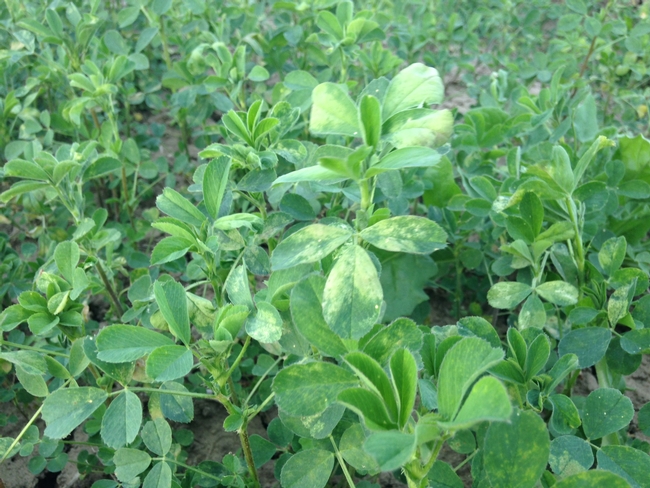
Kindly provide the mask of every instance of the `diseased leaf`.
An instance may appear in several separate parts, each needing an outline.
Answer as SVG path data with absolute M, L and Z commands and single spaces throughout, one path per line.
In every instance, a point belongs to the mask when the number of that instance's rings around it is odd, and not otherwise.
M 328 451 L 321 449 L 307 449 L 294 454 L 283 466 L 281 472 L 281 478 L 282 486 L 286 488 L 323 488 L 327 484 L 334 466 L 334 454 Z
M 441 103 L 444 93 L 442 81 L 436 69 L 424 65 L 420 63 L 415 63 L 404 69 L 393 78 L 390 83 L 383 101 L 382 112 L 382 119 L 385 121 L 394 114 L 403 110 L 415 107 L 437 103 Z
M 44 400 L 43 405 L 42 416 L 47 425 L 44 434 L 53 439 L 61 439 L 67 436 L 96 410 L 101 406 L 108 396 L 106 392 L 98 388 L 90 387 L 80 387 L 76 388 L 67 388 L 57 390 L 51 394 Z
M 363 230 L 360 235 L 366 241 L 378 248 L 394 252 L 401 252 L 417 254 L 429 254 L 436 250 L 446 247 L 447 234 L 438 224 L 424 217 L 410 216 L 402 216 L 383 220 Z
M 331 253 L 347 241 L 352 235 L 351 231 L 344 228 L 319 224 L 313 224 L 299 230 L 280 242 L 273 252 L 271 259 L 271 263 L 274 270 L 286 269 L 304 263 L 310 263 L 318 261 Z
M 348 371 L 331 363 L 314 362 L 312 363 L 292 365 L 281 370 L 276 376 L 273 383 L 273 388 L 279 408 L 294 416 L 308 416 L 321 413 L 333 402 L 341 391 L 355 386 L 359 383 L 354 375 Z
M 532 410 L 523 411 L 515 409 L 509 423 L 497 422 L 490 424 L 484 442 L 483 464 L 487 478 L 492 486 L 499 486 L 515 488 L 533 488 L 541 477 L 548 462 L 550 450 L 550 443 L 549 434 L 543 420 Z
M 628 426 L 634 415 L 634 409 L 631 400 L 625 396 L 618 390 L 611 388 L 599 388 L 591 393 L 587 398 L 582 414 L 583 429 L 587 438 L 591 440 L 595 440 L 617 431 Z
M 357 245 L 351 245 L 343 250 L 337 259 L 327 279 L 323 294 L 323 317 L 332 330 L 342 338 L 347 339 L 358 339 L 370 330 L 380 316 L 383 294 L 377 271 L 366 250 Z
M 361 137 L 361 132 L 359 125 L 357 108 L 352 100 L 347 93 L 341 86 L 329 82 L 318 85 L 312 92 L 312 104 L 310 120 L 310 130 L 313 134 L 322 135 L 333 134 L 354 137 Z

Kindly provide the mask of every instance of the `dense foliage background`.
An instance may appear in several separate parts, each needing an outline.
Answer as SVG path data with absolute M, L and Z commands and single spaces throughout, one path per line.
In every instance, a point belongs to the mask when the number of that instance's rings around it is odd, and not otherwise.
M 83 487 L 341 486 L 618 488 L 650 486 L 650 360 L 650 141 L 644 137 L 650 130 L 650 5 L 622 1 L 478 0 L 266 1 L 152 0 L 51 2 L 6 0 L 0 7 L 0 187 L 0 301 L 0 485 Z

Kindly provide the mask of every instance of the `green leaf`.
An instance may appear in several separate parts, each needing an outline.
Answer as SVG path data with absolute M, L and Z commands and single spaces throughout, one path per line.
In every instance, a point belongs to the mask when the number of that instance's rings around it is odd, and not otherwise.
M 312 95 L 312 104 L 309 131 L 316 135 L 338 135 L 354 137 L 360 137 L 357 108 L 352 100 L 344 89 L 339 85 L 328 82 L 321 84 L 314 88 Z
M 254 339 L 262 343 L 272 343 L 280 340 L 282 333 L 283 322 L 279 313 L 275 307 L 269 303 L 264 301 L 257 302 L 257 310 L 254 315 L 249 316 L 245 325 L 247 333 Z
M 347 241 L 353 235 L 349 229 L 341 227 L 318 224 L 312 224 L 299 230 L 280 242 L 273 252 L 271 259 L 271 263 L 274 270 L 286 269 L 304 263 L 310 263 L 319 261 L 331 253 Z
M 361 98 L 359 109 L 360 126 L 363 127 L 364 141 L 367 146 L 373 147 L 377 147 L 381 136 L 382 127 L 381 112 L 381 107 L 378 99 L 371 95 L 366 95 Z
M 153 12 L 158 16 L 163 15 L 170 10 L 172 6 L 173 0 L 153 0 L 151 7 Z
M 441 423 L 445 428 L 450 429 L 457 430 L 469 428 L 475 424 L 484 421 L 494 422 L 495 421 L 508 421 L 512 413 L 512 408 L 508 394 L 504 385 L 498 380 L 490 376 L 487 376 L 480 379 L 472 388 L 469 394 L 465 400 L 460 410 L 452 422 Z
M 332 330 L 344 339 L 358 339 L 368 332 L 379 318 L 383 294 L 377 270 L 366 250 L 356 244 L 343 249 L 338 257 L 327 279 L 323 294 L 323 314 L 325 320 Z
M 292 172 L 288 173 L 277 178 L 272 184 L 275 185 L 282 183 L 294 183 L 314 181 L 319 182 L 334 183 L 343 181 L 347 179 L 347 177 L 343 177 L 337 172 L 328 169 L 318 165 L 315 165 Z
M 555 484 L 553 488 L 630 488 L 630 485 L 622 478 L 612 473 L 600 470 L 594 470 L 576 474 L 568 477 Z
M 424 65 L 420 63 L 414 63 L 409 66 L 396 75 L 391 81 L 386 92 L 383 102 L 382 111 L 382 119 L 385 121 L 394 114 L 407 109 L 441 102 L 444 94 L 444 89 L 442 81 L 436 69 Z
M 77 388 L 69 388 L 57 390 L 51 394 L 44 400 L 43 405 L 42 416 L 47 425 L 44 434 L 53 439 L 62 439 L 68 435 L 97 409 L 101 406 L 108 396 L 106 392 L 98 388 L 90 387 L 81 387 Z
M 380 466 L 382 471 L 391 471 L 397 469 L 407 463 L 412 457 L 415 451 L 416 445 L 416 435 L 405 433 L 397 431 L 375 432 L 368 438 L 364 444 L 364 450 L 370 454 Z
M 140 400 L 136 394 L 128 390 L 124 390 L 124 392 L 117 396 L 110 404 L 102 418 L 101 429 L 101 436 L 106 445 L 113 449 L 117 449 L 133 442 L 140 429 L 142 418 L 142 405 Z
M 575 110 L 574 119 L 574 126 L 577 139 L 581 142 L 587 142 L 592 140 L 598 133 L 598 117 L 595 99 L 592 94 L 588 94 L 583 101 L 579 104 Z
M 147 422 L 142 429 L 141 437 L 147 448 L 159 456 L 164 456 L 171 449 L 172 439 L 172 431 L 167 421 L 159 417 Z
M 590 444 L 583 439 L 572 435 L 564 435 L 551 440 L 549 462 L 552 471 L 558 476 L 565 477 L 586 471 L 591 468 L 594 462 L 594 457 Z
M 101 156 L 88 166 L 83 175 L 83 181 L 85 182 L 113 173 L 122 168 L 122 162 L 112 157 L 106 156 Z
M 401 252 L 417 254 L 429 254 L 438 249 L 446 247 L 447 234 L 439 225 L 426 217 L 410 216 L 401 216 L 383 220 L 363 230 L 360 235 L 366 241 L 378 248 L 394 252 Z
M 531 294 L 532 290 L 530 286 L 523 283 L 515 282 L 500 282 L 493 285 L 488 292 L 487 296 L 489 304 L 493 307 L 500 309 L 511 309 L 515 307 L 523 300 Z
M 570 284 L 563 281 L 552 281 L 541 284 L 535 288 L 536 293 L 546 300 L 558 306 L 566 306 L 576 304 L 578 300 L 579 294 L 577 288 Z
M 316 20 L 316 25 L 322 30 L 331 36 L 337 41 L 342 41 L 344 37 L 343 27 L 335 15 L 330 12 L 325 10 L 320 12 Z
M 211 161 L 206 168 L 203 179 L 203 191 L 204 201 L 209 214 L 215 219 L 218 217 L 219 212 L 228 181 L 231 162 L 231 158 L 226 156 L 222 156 Z
M 528 348 L 528 351 L 526 357 L 524 371 L 525 369 L 527 380 L 530 380 L 542 370 L 546 364 L 550 355 L 550 342 L 545 334 L 541 334 L 535 338 Z
M 4 168 L 4 177 L 15 177 L 32 180 L 43 181 L 49 181 L 50 178 L 41 166 L 31 161 L 28 161 L 17 159 L 5 163 Z
M 464 488 L 464 485 L 461 479 L 450 465 L 443 461 L 437 460 L 433 465 L 427 476 L 429 480 L 431 488 Z
M 630 483 L 631 487 L 646 488 L 650 486 L 650 481 L 647 474 L 650 473 L 650 456 L 646 453 L 628 446 L 605 445 L 597 452 L 598 468 L 609 471 L 623 478 Z
M 75 241 L 65 241 L 58 244 L 54 253 L 54 258 L 60 272 L 69 283 L 72 283 L 74 278 L 74 271 L 79 261 L 80 256 L 79 247 Z
M 337 401 L 358 414 L 364 421 L 367 428 L 371 430 L 389 430 L 397 428 L 397 424 L 390 417 L 385 403 L 380 396 L 364 388 L 350 388 L 338 393 Z
M 328 451 L 320 449 L 307 449 L 299 452 L 291 457 L 282 468 L 280 477 L 283 488 L 321 488 L 325 487 L 331 475 L 332 470 L 334 466 L 334 454 Z
M 148 468 L 151 462 L 151 457 L 145 452 L 137 449 L 121 448 L 114 453 L 113 462 L 116 468 L 115 473 L 116 477 L 121 481 L 128 482 L 132 480 L 137 476 Z
M 573 401 L 568 397 L 562 394 L 553 394 L 548 397 L 548 400 L 553 407 L 553 412 L 549 423 L 557 434 L 562 435 L 572 434 L 581 424 L 579 413 Z
M 147 475 L 141 488 L 167 488 L 172 486 L 172 470 L 167 462 L 161 461 L 154 465 L 150 472 Z
M 366 387 L 378 395 L 385 403 L 393 423 L 397 421 L 399 412 L 394 390 L 392 385 L 388 376 L 379 363 L 371 357 L 364 353 L 356 351 L 346 355 L 345 361 L 352 369 Z
M 109 30 L 104 34 L 103 40 L 105 45 L 111 53 L 119 55 L 129 55 L 129 48 L 125 40 L 120 33 L 116 30 Z
M 49 393 L 47 385 L 41 373 L 34 373 L 28 372 L 28 370 L 17 364 L 15 366 L 16 376 L 19 382 L 28 393 L 36 397 L 46 397 Z
M 151 265 L 158 265 L 173 261 L 186 255 L 193 245 L 193 243 L 181 237 L 170 236 L 172 237 L 166 237 L 159 241 L 154 248 L 151 255 Z
M 581 329 L 574 329 L 564 336 L 560 341 L 558 348 L 558 352 L 560 356 L 572 353 L 577 355 L 581 369 L 587 368 L 593 366 L 605 356 L 612 335 L 608 329 L 597 327 L 589 327 Z
M 5 203 L 9 202 L 13 198 L 22 195 L 22 194 L 49 187 L 51 185 L 45 182 L 23 181 L 19 181 L 11 186 L 11 188 L 5 191 L 0 194 L 0 202 Z
M 194 410 L 192 397 L 185 395 L 173 395 L 174 392 L 188 393 L 188 390 L 180 383 L 168 381 L 162 384 L 160 388 L 160 405 L 163 415 L 170 420 L 177 422 L 186 423 L 191 422 L 194 417 Z
M 248 79 L 255 82 L 260 82 L 268 80 L 270 76 L 269 72 L 263 67 L 259 65 L 255 65 L 251 70 L 248 75 Z
M 153 288 L 156 301 L 164 318 L 168 325 L 170 330 L 174 336 L 181 340 L 185 345 L 189 345 L 191 339 L 191 335 L 188 310 L 187 305 L 187 296 L 184 288 L 179 282 L 173 281 L 165 281 L 167 282 L 156 281 Z
M 290 366 L 281 370 L 276 376 L 273 383 L 273 390 L 276 394 L 276 401 L 279 408 L 294 416 L 309 416 L 321 413 L 333 402 L 341 391 L 356 386 L 359 382 L 353 374 L 340 367 L 330 363 L 313 362 L 315 363 L 299 364 Z
M 622 265 L 626 255 L 627 245 L 626 238 L 622 236 L 617 238 L 611 238 L 604 242 L 598 254 L 598 260 L 601 267 L 607 276 L 612 276 L 620 267 Z
M 503 357 L 503 351 L 498 348 L 493 348 L 484 340 L 477 338 L 463 338 L 452 347 L 444 357 L 440 369 L 438 387 L 439 413 L 443 420 L 450 421 L 455 418 L 463 398 L 476 379 L 488 369 L 499 362 Z
M 397 318 L 410 315 L 418 304 L 429 300 L 429 296 L 425 293 L 424 289 L 428 283 L 430 278 L 434 276 L 438 269 L 435 262 L 428 256 L 422 255 L 395 253 L 385 253 L 380 256 L 382 268 L 380 279 L 386 304 L 386 309 L 383 320 L 391 321 Z
M 171 188 L 165 188 L 162 195 L 159 195 L 156 200 L 156 205 L 162 212 L 183 222 L 194 226 L 200 228 L 206 220 L 205 216 L 190 202 L 179 193 Z
M 344 460 L 354 468 L 362 471 L 366 471 L 370 474 L 374 474 L 379 472 L 380 468 L 373 457 L 365 451 L 362 447 L 367 437 L 361 424 L 357 423 L 353 423 L 349 428 L 347 428 L 341 437 L 339 445 L 339 450 Z
M 553 147 L 552 153 L 552 157 L 547 168 L 548 173 L 559 186 L 569 195 L 573 192 L 575 186 L 573 170 L 571 164 L 570 158 L 567 152 L 562 146 L 557 145 Z
M 325 278 L 318 275 L 310 275 L 294 286 L 291 292 L 290 301 L 291 314 L 293 322 L 298 330 L 312 346 L 316 347 L 322 354 L 337 358 L 346 353 L 347 349 L 342 341 L 329 327 L 323 318 L 322 303 L 323 292 L 325 285 Z
M 391 152 L 366 171 L 365 176 L 367 178 L 383 173 L 387 171 L 409 168 L 427 168 L 436 166 L 440 161 L 442 156 L 439 152 L 427 147 L 404 147 Z
M 533 411 L 522 411 L 517 409 L 513 413 L 510 423 L 499 422 L 490 424 L 484 442 L 483 464 L 487 480 L 494 486 L 514 488 L 534 488 L 543 473 L 549 460 L 550 444 L 549 433 L 543 420 Z
M 411 319 L 401 318 L 396 320 L 386 327 L 381 328 L 366 344 L 362 350 L 377 361 L 384 367 L 388 364 L 390 357 L 399 349 L 406 348 L 413 352 L 419 351 L 422 346 L 422 333 Z
M 536 237 L 541 231 L 544 218 L 544 210 L 540 198 L 533 192 L 526 192 L 520 201 L 519 208 L 521 216 L 531 227 Z
M 417 366 L 414 358 L 408 349 L 400 349 L 394 353 L 390 360 L 390 366 L 391 376 L 398 396 L 399 414 L 399 424 L 400 430 L 404 428 L 411 417 L 417 391 Z
M 181 378 L 189 374 L 193 366 L 193 356 L 191 350 L 183 346 L 177 345 L 171 345 L 155 348 L 148 357 L 146 363 L 146 375 L 158 382 L 163 382 Z
M 650 328 L 645 328 L 643 329 L 638 329 L 629 331 L 622 336 L 620 344 L 623 350 L 630 354 L 650 354 Z
M 631 400 L 625 396 L 618 390 L 611 388 L 599 388 L 591 393 L 587 398 L 582 412 L 583 428 L 586 437 L 590 440 L 595 440 L 620 430 L 628 426 L 634 415 L 634 409 Z
M 97 355 L 98 359 L 111 363 L 121 363 L 134 361 L 150 353 L 158 347 L 162 346 L 173 345 L 173 341 L 163 334 L 141 327 L 118 324 L 104 328 L 98 335 L 96 341 L 98 353 Z

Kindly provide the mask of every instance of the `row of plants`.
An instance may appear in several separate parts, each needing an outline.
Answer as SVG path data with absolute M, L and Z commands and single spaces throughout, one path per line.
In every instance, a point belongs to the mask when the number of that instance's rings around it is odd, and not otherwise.
M 0 461 L 28 456 L 30 473 L 59 472 L 70 462 L 98 488 L 196 486 L 373 487 L 387 471 L 410 487 L 644 487 L 650 470 L 650 446 L 637 432 L 650 436 L 650 409 L 627 398 L 625 378 L 644 368 L 643 356 L 650 353 L 650 205 L 650 156 L 647 67 L 650 37 L 646 8 L 615 2 L 453 2 L 395 1 L 227 2 L 135 0 L 126 3 L 78 2 L 8 2 L 0 7 L 3 76 L 0 135 L 3 151 L 2 270 L 0 329 L 0 399 L 17 414 L 0 414 L 0 425 L 21 424 L 17 435 L 0 436 Z M 196 402 L 218 402 L 227 413 L 222 431 L 236 433 L 240 442 L 223 459 L 202 459 L 182 425 L 194 421 Z M 467 111 L 443 107 L 445 78 L 451 86 L 462 84 L 477 103 Z M 581 372 L 593 371 L 599 388 L 581 395 Z M 250 435 L 249 424 L 263 416 L 267 436 Z M 431 313 L 431 305 L 448 310 L 443 322 Z M 449 464 L 448 450 L 461 454 L 463 460 Z M 73 460 L 68 453 L 72 446 L 84 448 Z M 274 478 L 260 477 L 270 463 Z

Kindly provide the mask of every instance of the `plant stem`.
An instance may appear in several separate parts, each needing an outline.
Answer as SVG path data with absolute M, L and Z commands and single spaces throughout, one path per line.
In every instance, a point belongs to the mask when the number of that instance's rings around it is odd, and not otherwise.
M 109 295 L 117 313 L 119 313 L 120 317 L 124 314 L 124 312 L 120 303 L 118 297 L 103 268 L 99 260 L 98 260 L 96 264 L 96 268 L 105 287 Z
M 577 210 L 574 200 L 570 197 L 567 197 L 565 201 L 567 209 L 573 228 L 575 234 L 574 241 L 576 263 L 578 270 L 578 286 L 580 297 L 582 297 L 582 287 L 584 283 L 585 258 L 584 251 L 584 247 L 582 239 L 581 227 L 578 221 Z
M 253 480 L 253 486 L 256 488 L 260 486 L 258 475 L 255 465 L 247 431 L 248 419 L 245 419 L 242 426 L 239 430 L 240 443 L 244 452 L 245 459 L 251 476 Z
M 232 373 L 239 365 L 242 360 L 249 345 L 251 341 L 251 337 L 247 336 L 245 341 L 239 354 L 233 363 L 228 369 L 224 375 L 218 379 L 218 383 L 220 387 L 223 387 L 227 381 L 230 377 Z
M 18 444 L 28 429 L 36 420 L 39 416 L 43 408 L 44 404 L 41 405 L 14 440 L 10 446 L 9 446 L 0 460 L 1 465 L 8 457 L 11 452 Z
M 205 394 L 186 391 L 181 391 L 165 390 L 153 388 L 141 387 L 129 387 L 128 389 L 133 392 L 156 393 L 162 394 L 166 394 L 178 396 L 184 396 L 204 399 L 217 400 L 216 394 Z M 115 396 L 123 392 L 125 390 L 118 390 L 110 393 L 109 392 L 109 396 Z
M 24 345 L 8 341 L 6 341 L 0 337 L 0 345 L 4 345 L 21 349 L 33 351 L 38 352 L 42 354 L 59 356 L 68 358 L 70 355 L 58 352 L 44 349 L 36 347 Z
M 348 470 L 345 462 L 343 459 L 335 442 L 330 434 L 329 438 L 333 447 L 335 454 L 341 468 L 350 488 L 355 488 L 354 482 Z
M 153 460 L 158 461 L 164 461 L 169 462 L 199 474 L 208 478 L 216 480 L 221 482 L 221 478 L 217 477 L 206 472 L 183 463 L 175 460 L 164 457 L 158 458 L 153 458 Z

